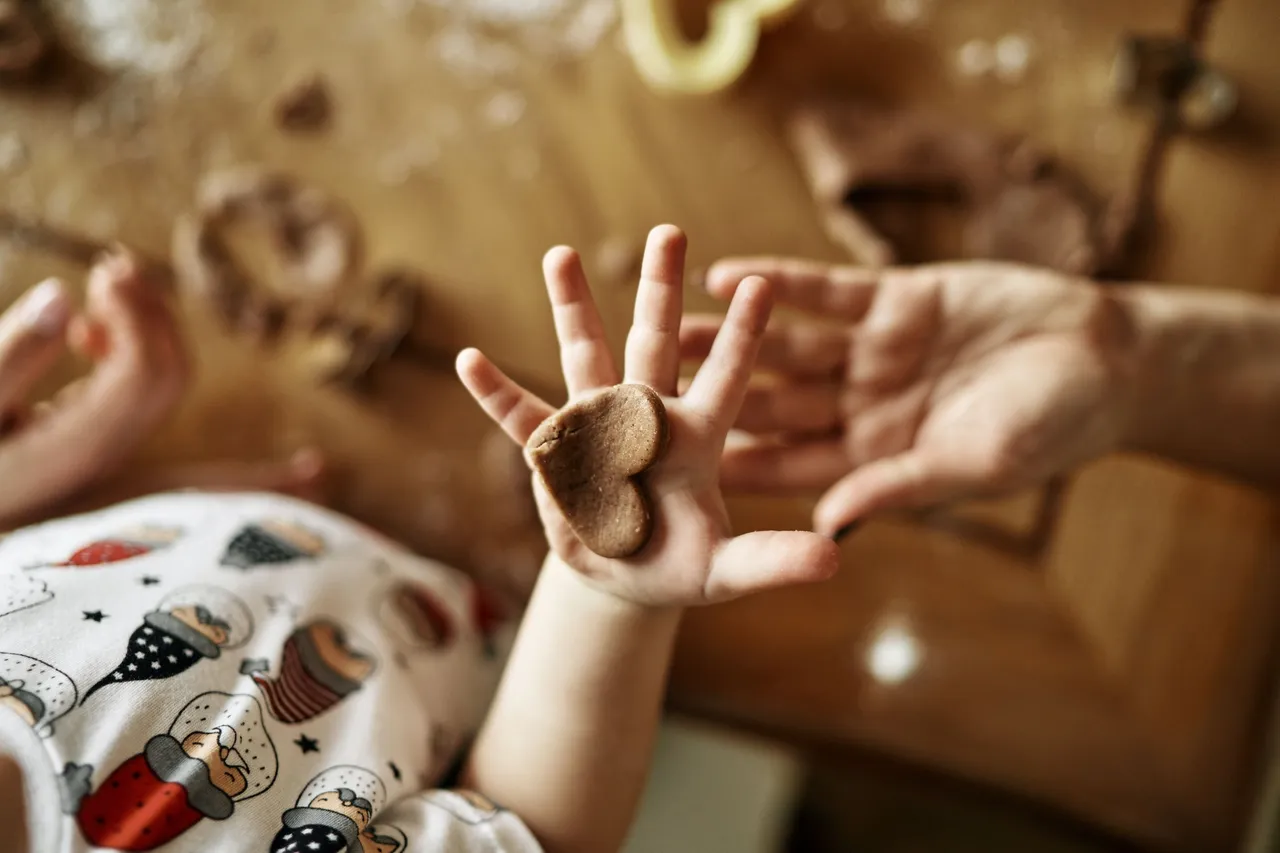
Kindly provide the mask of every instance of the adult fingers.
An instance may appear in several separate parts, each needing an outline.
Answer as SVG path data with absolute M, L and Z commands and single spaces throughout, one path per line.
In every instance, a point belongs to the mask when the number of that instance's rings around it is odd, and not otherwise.
M 944 464 L 922 451 L 913 449 L 900 454 L 879 459 L 858 467 L 831 487 L 820 499 L 814 510 L 815 531 L 830 535 L 846 525 L 876 512 L 930 507 L 984 494 L 989 491 L 988 484 L 978 472 Z
M 608 347 L 602 322 L 592 296 L 577 252 L 567 247 L 555 247 L 544 256 L 543 269 L 560 347 L 561 365 L 570 396 L 575 397 L 592 390 L 618 384 L 618 374 Z
M 723 601 L 767 589 L 802 583 L 818 582 L 832 577 L 839 568 L 839 548 L 831 538 L 808 532 L 792 531 L 764 531 L 744 534 L 724 541 L 715 552 L 704 588 L 705 597 L 710 601 Z
M 721 458 L 721 486 L 727 490 L 750 492 L 802 492 L 828 488 L 850 470 L 851 464 L 843 444 L 838 438 L 789 444 L 754 444 L 728 447 Z
M 752 433 L 820 433 L 835 430 L 841 422 L 840 386 L 832 383 L 783 383 L 775 385 L 749 388 L 735 423 L 735 428 Z
M 829 376 L 842 372 L 847 363 L 852 344 L 849 330 L 807 321 L 779 323 L 775 320 L 764 333 L 756 362 L 756 368 L 786 373 L 799 377 Z M 723 323 L 723 316 L 698 314 L 685 316 L 680 327 L 680 356 L 683 361 L 700 361 L 706 358 Z
M 49 279 L 29 291 L 12 307 L 0 317 L 0 417 L 21 403 L 40 379 L 52 368 L 65 349 L 65 333 L 72 314 L 71 302 L 62 284 L 57 279 Z
M 471 348 L 462 351 L 457 357 L 456 370 L 463 384 L 483 409 L 514 441 L 523 446 L 535 429 L 556 410 L 550 405 L 512 380 L 478 350 Z
M 758 350 L 767 325 L 773 302 L 771 286 L 765 279 L 755 277 L 744 281 L 735 294 L 724 323 L 706 360 L 698 371 L 683 398 L 690 406 L 699 411 L 726 434 L 731 427 L 739 410 L 753 371 Z
M 648 385 L 663 396 L 674 396 L 680 361 L 678 340 L 683 302 L 683 274 L 687 241 L 684 234 L 675 226 L 661 225 L 650 231 L 642 264 L 641 277 L 635 303 L 633 324 L 627 339 L 625 371 L 626 381 Z
M 853 322 L 860 320 L 872 302 L 879 285 L 901 274 L 893 269 L 881 270 L 849 266 L 835 266 L 813 261 L 767 257 L 726 259 L 716 263 L 709 269 L 706 280 L 707 291 L 720 298 L 729 298 L 745 277 L 753 275 L 763 276 L 775 284 L 780 302 L 832 318 Z

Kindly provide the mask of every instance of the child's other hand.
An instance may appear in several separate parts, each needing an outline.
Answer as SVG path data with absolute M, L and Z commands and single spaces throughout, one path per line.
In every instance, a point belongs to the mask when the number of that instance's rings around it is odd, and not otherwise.
M 669 419 L 670 439 L 666 456 L 643 476 L 654 505 L 654 531 L 651 540 L 636 556 L 623 560 L 601 558 L 581 544 L 535 476 L 540 514 L 551 548 L 595 587 L 631 602 L 656 606 L 686 606 L 726 600 L 766 588 L 825 579 L 838 568 L 838 548 L 831 539 L 808 532 L 755 532 L 734 537 L 719 486 L 719 464 L 726 437 L 738 415 L 772 306 L 771 285 L 761 277 L 747 278 L 737 289 L 710 354 L 685 393 L 677 396 L 685 237 L 675 226 L 660 226 L 649 233 L 631 330 L 627 339 L 625 373 L 620 377 L 604 337 L 602 325 L 577 254 L 564 246 L 550 251 L 544 259 L 544 272 L 561 349 L 562 367 L 571 400 L 620 382 L 647 384 L 663 397 Z M 518 443 L 522 444 L 555 409 L 511 380 L 477 350 L 466 350 L 458 356 L 458 375 L 486 412 Z
M 119 252 L 101 261 L 90 273 L 85 312 L 77 315 L 63 284 L 52 279 L 32 289 L 0 317 L 0 484 L 0 528 L 32 520 L 51 505 L 74 496 L 122 463 L 178 401 L 187 383 L 188 361 L 180 334 L 160 283 L 148 276 L 134 258 Z M 50 403 L 30 407 L 28 397 L 69 348 L 95 361 L 93 373 L 63 389 Z

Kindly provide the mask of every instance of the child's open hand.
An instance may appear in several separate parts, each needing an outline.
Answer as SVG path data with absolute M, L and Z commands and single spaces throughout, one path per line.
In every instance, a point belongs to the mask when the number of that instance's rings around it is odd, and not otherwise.
M 660 226 L 649 233 L 631 330 L 627 339 L 625 374 L 620 377 L 604 338 L 602 325 L 577 254 L 564 246 L 550 250 L 544 260 L 544 272 L 561 349 L 562 367 L 571 400 L 623 381 L 648 385 L 661 395 L 667 409 L 671 437 L 666 455 L 642 477 L 654 504 L 654 531 L 650 542 L 635 556 L 624 560 L 604 559 L 582 546 L 535 475 L 535 491 L 545 531 L 555 553 L 599 589 L 633 602 L 658 606 L 684 606 L 721 601 L 771 587 L 826 579 L 838 569 L 838 551 L 834 541 L 810 532 L 755 532 L 733 537 L 719 486 L 719 464 L 726 437 L 738 415 L 772 306 L 771 285 L 759 276 L 746 279 L 737 289 L 712 350 L 685 393 L 677 397 L 685 237 L 674 226 Z M 457 366 L 462 381 L 490 417 L 521 445 L 555 409 L 510 379 L 476 349 L 460 353 Z

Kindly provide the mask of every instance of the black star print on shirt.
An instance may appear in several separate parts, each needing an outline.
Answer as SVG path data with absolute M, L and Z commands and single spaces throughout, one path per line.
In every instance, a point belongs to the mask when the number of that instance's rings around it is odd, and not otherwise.
M 318 740 L 308 737 L 304 734 L 300 734 L 299 738 L 292 742 L 298 746 L 303 754 L 320 751 Z
M 144 576 L 140 578 L 140 583 L 144 586 L 148 586 L 155 585 L 160 583 L 160 579 L 152 576 Z
M 83 615 L 83 620 L 88 621 L 92 621 L 99 623 L 105 618 L 109 618 L 108 614 L 104 614 L 101 610 L 97 610 L 93 611 L 82 611 Z

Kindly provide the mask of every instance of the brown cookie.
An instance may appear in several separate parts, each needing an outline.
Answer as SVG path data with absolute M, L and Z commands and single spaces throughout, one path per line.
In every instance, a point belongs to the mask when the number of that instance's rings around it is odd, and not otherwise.
M 526 444 L 526 456 L 579 540 L 592 551 L 606 558 L 624 558 L 639 552 L 649 540 L 653 526 L 651 502 L 636 478 L 660 460 L 668 440 L 668 423 L 662 399 L 651 389 L 639 384 L 626 384 L 604 389 L 562 408 L 535 431 Z

